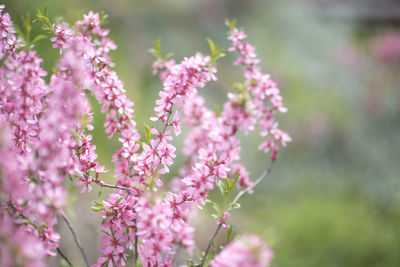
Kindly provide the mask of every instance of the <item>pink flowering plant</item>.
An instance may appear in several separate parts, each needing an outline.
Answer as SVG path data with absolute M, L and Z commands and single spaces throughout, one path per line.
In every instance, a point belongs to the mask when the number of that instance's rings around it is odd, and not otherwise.
M 151 121 L 158 122 L 161 128 L 146 126 L 143 138 L 138 132 L 134 118 L 133 102 L 128 98 L 122 82 L 115 71 L 109 53 L 117 47 L 108 36 L 110 30 L 103 28 L 103 17 L 96 13 L 90 12 L 72 25 L 65 23 L 53 24 L 45 13 L 38 12 L 34 21 L 42 24 L 44 29 L 50 32 L 54 48 L 59 50 L 60 58 L 48 82 L 44 81 L 47 74 L 41 65 L 42 61 L 33 49 L 38 37 L 30 41 L 29 30 L 17 35 L 8 13 L 4 13 L 5 5 L 0 5 L 0 156 L 0 266 L 46 266 L 45 257 L 60 255 L 68 265 L 73 265 L 66 252 L 59 249 L 60 235 L 54 230 L 60 219 L 66 222 L 87 266 L 125 266 L 129 261 L 144 266 L 173 266 L 178 253 L 185 249 L 188 255 L 187 266 L 269 266 L 274 254 L 259 237 L 248 233 L 232 241 L 231 211 L 240 207 L 239 200 L 244 194 L 249 193 L 268 175 L 281 147 L 292 139 L 279 128 L 274 114 L 286 112 L 277 84 L 259 68 L 254 46 L 245 41 L 246 34 L 235 26 L 235 22 L 227 20 L 231 45 L 228 51 L 238 53 L 234 64 L 242 67 L 244 72 L 243 81 L 237 84 L 237 91 L 229 93 L 220 115 L 205 106 L 205 98 L 198 92 L 209 83 L 217 80 L 217 59 L 224 55 L 224 50 L 209 40 L 210 56 L 198 53 L 179 62 L 161 54 L 158 40 L 151 51 L 156 57 L 152 72 L 159 75 L 162 84 Z M 65 186 L 69 183 L 76 185 L 82 194 L 94 190 L 101 192 L 107 188 L 111 191 L 107 198 L 93 201 L 92 211 L 100 216 L 102 233 L 101 246 L 97 262 L 89 262 L 78 236 L 64 211 L 68 195 Z M 93 115 L 88 95 L 94 96 L 105 115 L 104 129 L 108 137 L 117 139 L 121 145 L 111 158 L 116 168 L 109 170 L 97 162 L 96 148 L 91 135 Z M 240 143 L 237 132 L 247 133 L 257 129 L 263 139 L 258 149 L 265 151 L 269 167 L 255 180 L 250 179 L 250 175 L 240 160 Z M 204 252 L 200 252 L 195 243 L 195 230 L 191 222 L 197 211 L 208 203 L 213 207 L 216 227 Z M 176 178 L 167 186 L 165 178 L 178 152 L 172 142 L 181 132 L 183 125 L 189 129 L 184 141 L 183 154 L 187 157 Z M 213 241 L 218 233 L 225 228 L 228 245 L 217 249 Z M 221 206 L 207 197 L 216 187 L 228 205 Z M 102 174 L 108 171 L 112 172 L 116 182 L 110 184 L 103 181 Z

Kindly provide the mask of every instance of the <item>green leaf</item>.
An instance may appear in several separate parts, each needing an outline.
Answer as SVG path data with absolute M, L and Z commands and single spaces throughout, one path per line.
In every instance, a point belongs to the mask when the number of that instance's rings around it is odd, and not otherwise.
M 206 199 L 206 203 L 212 204 L 211 205 L 218 214 L 221 214 L 222 213 L 220 208 L 217 203 L 216 203 L 213 201 L 209 199 Z M 217 217 L 219 217 L 218 215 Z
M 151 136 L 152 138 L 151 128 L 146 124 L 144 125 L 145 131 L 145 135 L 146 143 L 149 144 L 150 144 Z
M 62 259 L 61 258 L 59 266 L 62 267 L 68 267 L 69 265 L 66 260 Z
M 36 9 L 36 13 L 35 15 L 36 17 L 37 18 L 32 21 L 34 23 L 41 23 L 43 24 L 42 29 L 48 31 L 52 32 L 54 27 L 54 25 L 53 25 L 48 17 L 47 12 L 47 7 L 45 7 L 44 10 L 43 15 L 42 12 L 38 9 Z
M 117 206 L 125 197 L 122 197 L 120 198 L 114 203 L 113 208 Z
M 214 250 L 215 251 L 217 251 L 216 245 L 215 245 L 214 241 L 211 240 L 210 243 Z
M 140 140 L 136 140 L 135 143 L 139 144 L 142 148 L 143 144 Z
M 217 184 L 219 189 L 222 196 L 226 196 L 227 194 L 227 188 L 225 180 L 220 179 L 218 182 L 218 184 Z
M 190 258 L 186 260 L 186 266 L 189 267 L 199 267 L 202 265 L 198 264 L 195 264 L 193 260 L 193 259 Z
M 227 26 L 232 30 L 236 28 L 236 26 L 237 20 L 235 19 L 231 20 L 227 19 L 225 19 L 225 25 Z
M 213 42 L 210 38 L 207 38 L 208 44 L 209 44 L 211 60 L 214 61 L 221 57 L 225 56 L 224 52 L 225 52 L 226 49 L 222 47 L 220 47 Z
M 107 230 L 101 229 L 101 233 L 102 232 L 107 235 L 111 236 L 111 234 L 106 231 Z
M 48 36 L 46 35 L 38 35 L 32 40 L 32 44 L 33 44 L 41 40 L 48 38 Z
M 242 236 L 243 235 L 242 231 L 241 233 L 236 234 L 232 240 L 232 241 L 236 240 Z
M 103 11 L 101 11 L 100 14 L 100 25 L 102 26 L 106 26 L 104 25 L 108 24 L 108 14 L 107 14 Z
M 158 41 L 153 41 L 153 48 L 149 49 L 149 52 L 155 56 L 157 58 L 162 58 L 161 53 L 161 39 L 160 37 L 156 40 Z
M 91 210 L 95 212 L 98 212 L 104 209 L 104 207 L 102 203 L 97 201 L 92 201 L 92 203 Z
M 101 224 L 105 224 L 109 219 L 110 221 L 111 216 L 108 216 L 102 220 Z
M 174 54 L 170 52 L 168 53 L 164 56 L 164 60 L 169 60 L 167 59 L 171 58 Z
M 229 229 L 227 230 L 226 237 L 226 238 L 227 243 L 230 239 L 232 234 L 233 229 L 233 225 L 230 225 Z
M 241 207 L 241 205 L 240 204 L 235 202 L 231 202 L 229 205 L 229 210 L 237 209 Z
M 240 173 L 238 173 L 238 175 L 237 173 L 232 181 L 227 180 L 229 181 L 227 181 L 228 186 L 227 193 L 229 193 L 233 187 L 234 185 L 237 181 L 240 176 Z

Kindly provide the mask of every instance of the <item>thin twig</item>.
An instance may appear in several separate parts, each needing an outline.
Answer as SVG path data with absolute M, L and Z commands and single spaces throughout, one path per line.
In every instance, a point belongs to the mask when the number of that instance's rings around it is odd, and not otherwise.
M 269 166 L 254 183 L 254 184 L 238 192 L 233 201 L 234 202 L 232 203 L 237 203 L 242 196 L 246 193 L 250 191 L 261 182 L 264 178 L 268 176 L 272 169 L 272 166 L 273 162 L 271 161 Z M 205 263 L 206 259 L 207 256 L 210 249 L 211 245 L 222 226 L 222 224 L 219 224 L 209 242 L 202 260 L 200 267 L 203 267 Z M 233 204 L 227 208 L 228 213 L 232 208 L 235 205 Z
M 94 180 L 95 183 L 101 187 L 105 187 L 110 188 L 123 190 L 128 191 L 126 192 L 130 193 L 130 188 L 122 186 L 109 184 L 103 182 L 99 180 Z
M 69 265 L 69 266 L 73 267 L 73 265 L 69 259 L 63 254 L 60 248 L 58 248 L 56 249 L 58 253 Z M 10 207 L 13 211 L 13 212 L 17 212 L 17 208 L 12 204 L 11 200 L 8 202 L 3 201 L 4 203 Z M 24 219 L 29 220 L 24 214 L 20 213 L 19 212 L 19 216 Z
M 235 203 L 237 203 L 242 196 L 246 193 L 250 191 L 256 186 L 267 176 L 268 176 L 272 169 L 272 165 L 273 163 L 272 160 L 269 166 L 261 175 L 254 183 L 254 184 L 240 191 L 239 192 L 236 196 L 232 202 Z M 227 211 L 229 212 L 232 208 L 233 205 L 231 205 L 228 209 Z
M 202 261 L 200 265 L 200 267 L 203 267 L 205 263 L 208 253 L 210 249 L 211 245 L 213 242 L 216 236 L 220 230 L 222 226 L 222 224 L 219 224 L 214 233 L 212 237 L 209 242 L 203 257 Z
M 66 257 L 60 249 L 61 248 L 57 248 L 57 251 L 60 256 L 67 262 L 70 267 L 73 267 L 73 265 L 70 260 Z
M 70 221 L 66 216 L 64 213 L 61 213 L 62 218 L 63 218 L 71 232 L 73 236 L 75 242 L 79 249 L 82 256 L 83 257 L 87 267 L 90 267 L 89 263 L 82 246 L 73 227 L 71 222 Z

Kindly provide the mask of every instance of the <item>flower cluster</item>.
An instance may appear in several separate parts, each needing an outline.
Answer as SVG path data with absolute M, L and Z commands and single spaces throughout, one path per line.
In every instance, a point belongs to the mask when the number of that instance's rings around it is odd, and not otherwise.
M 34 51 L 26 50 L 19 51 L 15 45 L 12 50 L 6 45 L 16 38 L 13 31 L 9 29 L 11 25 L 8 14 L 3 14 L 0 20 L 3 24 L 0 27 L 8 32 L 1 41 L 1 47 L 5 47 L 4 54 L 4 66 L 0 68 L 1 80 L 1 88 L 0 117 L 3 128 L 10 132 L 10 137 L 4 142 L 1 155 L 4 159 L 11 156 L 10 161 L 2 162 L 1 197 L 1 217 L 4 222 L 4 228 L 14 220 L 14 225 L 4 229 L 4 233 L 10 234 L 10 244 L 22 242 L 16 239 L 23 237 L 20 232 L 25 232 L 32 245 L 36 250 L 34 254 L 23 246 L 16 249 L 22 256 L 24 264 L 28 265 L 32 262 L 41 262 L 43 256 L 56 255 L 55 250 L 58 246 L 60 236 L 52 230 L 57 223 L 57 215 L 62 215 L 67 196 L 63 183 L 65 176 L 77 176 L 82 175 L 82 164 L 76 156 L 76 151 L 80 145 L 78 138 L 84 135 L 82 119 L 90 113 L 90 105 L 79 85 L 87 84 L 86 78 L 86 69 L 81 67 L 83 63 L 81 58 L 76 56 L 75 51 L 80 44 L 73 45 L 61 58 L 57 67 L 57 73 L 51 76 L 49 85 L 42 78 L 48 74 L 40 67 L 42 61 Z M 22 225 L 20 230 L 16 225 Z
M 286 146 L 286 143 L 292 141 L 289 135 L 278 128 L 278 122 L 274 119 L 274 115 L 277 111 L 282 112 L 286 112 L 287 110 L 282 103 L 282 98 L 276 83 L 271 79 L 269 74 L 264 74 L 257 65 L 260 61 L 255 54 L 255 47 L 247 42 L 243 41 L 247 36 L 242 30 L 237 29 L 234 25 L 230 25 L 231 29 L 228 39 L 232 41 L 232 47 L 229 48 L 230 51 L 235 51 L 239 52 L 239 56 L 234 63 L 236 65 L 242 65 L 245 71 L 245 79 L 244 86 L 247 92 L 251 92 L 251 97 L 248 104 L 253 111 L 254 117 L 257 122 L 261 130 L 260 132 L 261 136 L 265 137 L 265 141 L 258 147 L 266 152 L 266 153 L 271 152 L 270 156 L 273 161 L 276 159 L 276 155 L 279 149 L 277 143 L 280 142 L 282 146 Z
M 243 235 L 241 238 L 233 242 L 226 247 L 224 249 L 221 253 L 219 253 L 211 263 L 211 267 L 268 267 L 274 256 L 273 251 L 258 237 L 254 235 Z
M 228 39 L 232 41 L 231 51 L 239 51 L 239 56 L 234 63 L 244 66 L 246 80 L 238 85 L 238 92 L 228 94 L 227 100 L 219 114 L 207 108 L 199 90 L 216 79 L 215 50 L 209 56 L 198 53 L 177 63 L 172 59 L 162 58 L 157 50 L 158 60 L 153 64 L 154 73 L 160 72 L 162 87 L 154 107 L 155 115 L 149 119 L 160 124 L 161 128 L 146 126 L 144 139 L 139 135 L 134 118 L 133 102 L 127 98 L 123 83 L 114 70 L 109 52 L 117 47 L 108 37 L 109 31 L 102 26 L 102 18 L 98 13 L 90 12 L 71 26 L 65 23 L 51 24 L 48 19 L 39 14 L 53 32 L 53 47 L 60 50 L 60 59 L 48 84 L 44 79 L 48 74 L 41 67 L 41 60 L 32 49 L 22 50 L 8 14 L 1 14 L 5 6 L 0 6 L 0 59 L 4 59 L 4 66 L 0 67 L 0 155 L 4 160 L 0 163 L 0 265 L 44 266 L 44 257 L 59 254 L 65 257 L 58 248 L 60 236 L 54 230 L 60 215 L 68 222 L 63 210 L 68 196 L 64 187 L 67 177 L 80 187 L 80 193 L 92 191 L 94 186 L 114 189 L 106 198 L 93 202 L 92 210 L 100 213 L 102 232 L 101 254 L 94 266 L 125 266 L 130 258 L 141 261 L 144 266 L 172 266 L 179 247 L 185 249 L 190 257 L 196 249 L 194 238 L 195 230 L 191 223 L 197 209 L 210 202 L 209 194 L 217 185 L 226 199 L 233 189 L 238 193 L 233 202 L 220 210 L 216 205 L 217 228 L 201 261 L 201 267 L 208 261 L 209 248 L 219 230 L 223 228 L 232 230 L 229 223 L 230 211 L 238 205 L 237 201 L 245 193 L 250 192 L 262 179 L 251 181 L 249 173 L 240 161 L 240 141 L 236 133 L 254 131 L 257 125 L 264 140 L 260 148 L 269 154 L 271 164 L 275 161 L 279 148 L 291 140 L 288 134 L 280 130 L 274 116 L 276 112 L 285 112 L 279 90 L 275 82 L 257 66 L 260 60 L 256 57 L 254 47 L 243 41 L 246 34 L 232 25 Z M 268 266 L 273 254 L 260 239 L 251 235 L 246 235 L 226 247 L 211 263 L 212 266 Z M 113 155 L 115 184 L 107 184 L 100 178 L 106 169 L 97 162 L 96 146 L 92 142 L 91 134 L 93 115 L 88 98 L 89 94 L 94 95 L 105 114 L 104 128 L 110 139 L 116 136 L 121 146 Z M 176 156 L 176 148 L 172 143 L 173 137 L 181 134 L 183 125 L 190 128 L 185 140 L 184 154 L 187 159 L 177 178 L 173 179 L 170 191 L 162 193 L 163 175 L 167 174 Z

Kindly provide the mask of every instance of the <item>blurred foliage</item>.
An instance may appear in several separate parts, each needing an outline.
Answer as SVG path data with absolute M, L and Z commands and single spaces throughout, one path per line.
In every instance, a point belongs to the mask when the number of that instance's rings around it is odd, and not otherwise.
M 238 26 L 243 26 L 262 61 L 262 66 L 279 84 L 289 112 L 281 117 L 281 126 L 291 134 L 294 141 L 281 151 L 270 176 L 256 189 L 254 194 L 243 198 L 241 210 L 232 212 L 231 222 L 235 224 L 233 235 L 243 231 L 254 232 L 263 236 L 273 247 L 276 253 L 275 266 L 400 266 L 400 234 L 399 230 L 400 218 L 399 183 L 400 163 L 400 123 L 399 58 L 393 63 L 380 59 L 376 52 L 376 39 L 384 33 L 398 29 L 398 25 L 381 22 L 377 24 L 364 24 L 356 20 L 327 19 L 318 12 L 317 1 L 195 0 L 117 0 L 113 1 L 101 0 L 5 0 L 6 9 L 19 26 L 24 27 L 20 18 L 45 7 L 52 21 L 57 21 L 58 16 L 69 22 L 74 21 L 90 10 L 107 12 L 111 36 L 120 48 L 112 54 L 118 72 L 135 104 L 138 126 L 149 123 L 154 101 L 161 86 L 159 80 L 151 75 L 151 64 L 154 58 L 147 52 L 157 38 L 162 38 L 163 53 L 173 52 L 177 61 L 198 51 L 208 53 L 208 46 L 220 49 L 229 45 L 225 38 L 227 30 L 224 18 L 237 19 Z M 234 82 L 242 79 L 240 69 L 231 66 L 233 56 L 229 54 L 217 61 L 219 81 L 202 90 L 211 109 L 222 105 L 228 91 Z M 99 224 L 97 214 L 87 215 L 91 201 L 98 198 L 94 192 L 91 196 L 78 196 L 81 205 L 75 207 L 84 244 L 90 244 L 90 258 L 93 263 L 98 255 L 99 237 L 93 246 L 93 231 L 84 231 Z M 260 138 L 254 134 L 242 137 L 243 147 L 242 156 L 254 180 L 266 167 L 265 154 L 255 151 Z M 111 156 L 118 144 L 107 139 L 102 128 L 104 119 L 98 106 L 93 106 L 96 115 L 94 135 L 100 162 L 112 170 Z M 50 74 L 59 54 L 49 41 L 43 39 L 34 44 L 46 67 Z M 214 226 L 210 215 L 199 216 L 198 242 L 204 247 Z M 31 30 L 31 40 L 44 33 L 35 23 Z M 217 245 L 225 243 L 225 233 L 222 233 Z M 69 247 L 67 238 L 62 241 L 62 246 Z M 182 143 L 177 143 L 178 149 L 182 149 Z M 138 128 L 144 136 L 143 127 Z M 113 181 L 109 172 L 108 181 Z M 171 174 L 178 173 L 176 167 Z

